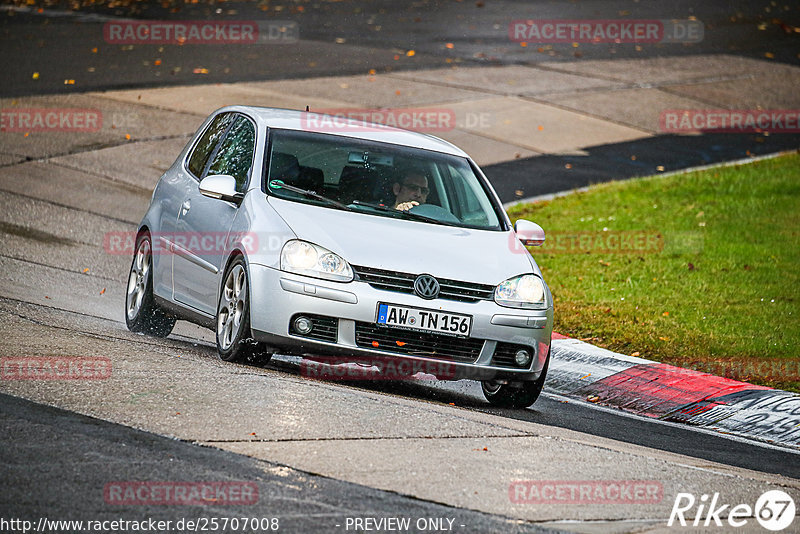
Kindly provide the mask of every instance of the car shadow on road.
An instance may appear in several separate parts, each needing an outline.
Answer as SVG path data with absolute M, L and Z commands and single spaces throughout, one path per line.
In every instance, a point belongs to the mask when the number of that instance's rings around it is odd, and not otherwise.
M 254 362 L 239 364 L 247 368 L 276 371 L 301 378 L 340 387 L 466 409 L 524 422 L 572 431 L 583 434 L 683 455 L 728 465 L 800 479 L 800 464 L 797 452 L 757 444 L 747 440 L 733 438 L 691 427 L 633 416 L 619 411 L 604 409 L 545 391 L 531 408 L 523 409 L 505 409 L 490 406 L 483 397 L 479 382 L 470 380 L 450 381 L 424 380 L 388 380 L 384 379 L 358 380 L 327 379 L 305 376 L 302 365 L 303 357 L 277 355 L 266 364 Z M 202 357 L 216 358 L 215 350 L 209 345 L 191 343 L 188 349 Z
M 272 358 L 267 367 L 271 369 L 286 372 L 307 379 L 374 392 L 400 396 L 423 401 L 434 402 L 471 408 L 484 407 L 489 406 L 481 395 L 480 387 L 477 382 L 471 382 L 471 387 L 467 385 L 468 381 L 459 381 L 455 382 L 410 378 L 406 380 L 402 380 L 379 377 L 372 379 L 346 379 L 328 375 L 332 378 L 305 376 L 302 365 L 297 357 L 281 357 Z
M 766 447 L 746 440 L 734 439 L 712 432 L 702 432 L 695 428 L 632 416 L 621 412 L 601 409 L 545 391 L 531 408 L 523 409 L 506 409 L 493 407 L 483 398 L 479 382 L 469 380 L 451 381 L 419 380 L 328 380 L 303 376 L 299 357 L 276 356 L 268 364 L 254 366 L 324 383 L 374 393 L 390 395 L 434 404 L 447 405 L 543 426 L 557 428 L 692 457 L 728 465 L 800 479 L 800 463 L 796 452 L 773 447 Z

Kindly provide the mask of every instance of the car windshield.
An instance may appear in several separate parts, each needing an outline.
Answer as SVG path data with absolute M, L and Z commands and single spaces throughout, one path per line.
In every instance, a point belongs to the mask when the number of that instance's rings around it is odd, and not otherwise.
M 432 151 L 335 135 L 284 130 L 271 130 L 269 165 L 266 174 L 265 188 L 268 194 L 284 199 L 336 209 L 345 209 L 378 216 L 422 221 L 437 224 L 492 230 L 501 230 L 501 220 L 484 186 L 467 159 Z

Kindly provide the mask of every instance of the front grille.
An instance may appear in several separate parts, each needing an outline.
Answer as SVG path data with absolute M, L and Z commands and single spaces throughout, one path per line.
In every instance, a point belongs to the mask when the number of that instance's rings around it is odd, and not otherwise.
M 454 361 L 464 363 L 474 363 L 477 359 L 485 340 L 470 338 L 460 338 L 431 333 L 409 331 L 390 327 L 377 326 L 371 323 L 355 322 L 356 345 L 363 348 L 373 348 L 385 351 L 416 356 Z
M 520 350 L 526 350 L 533 356 L 535 353 L 532 347 L 502 342 L 498 342 L 493 356 L 491 362 L 492 365 L 502 367 L 521 368 L 515 361 L 515 354 Z
M 418 275 L 366 267 L 352 266 L 359 280 L 366 282 L 372 287 L 376 289 L 410 294 L 414 294 L 414 283 Z M 476 302 L 480 300 L 492 300 L 495 286 L 454 280 L 437 278 L 440 285 L 439 298 L 465 302 Z
M 290 333 L 297 336 L 329 342 L 336 343 L 338 339 L 338 318 L 303 313 L 294 315 L 290 320 L 289 327 Z M 304 317 L 310 319 L 313 324 L 312 330 L 307 334 L 302 334 L 296 331 L 294 326 L 295 318 Z

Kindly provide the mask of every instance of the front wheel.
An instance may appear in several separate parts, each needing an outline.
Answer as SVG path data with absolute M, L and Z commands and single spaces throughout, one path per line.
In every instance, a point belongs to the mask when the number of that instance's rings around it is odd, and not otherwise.
M 535 381 L 513 382 L 507 384 L 503 384 L 493 380 L 481 381 L 482 389 L 485 397 L 491 405 L 499 407 L 519 409 L 520 408 L 526 408 L 534 404 L 542 392 L 549 364 L 549 354 L 539 378 Z
M 256 342 L 252 337 L 250 325 L 250 309 L 248 280 L 245 262 L 241 257 L 237 257 L 228 268 L 225 274 L 217 310 L 216 323 L 216 339 L 218 352 L 221 359 L 229 362 L 244 361 L 259 363 L 265 363 L 270 359 L 271 355 L 262 344 Z
M 125 315 L 128 329 L 133 332 L 146 334 L 157 337 L 166 337 L 171 333 L 176 320 L 166 315 L 156 304 L 153 295 L 152 248 L 149 234 L 143 233 L 137 239 L 135 252 L 130 271 L 126 294 Z

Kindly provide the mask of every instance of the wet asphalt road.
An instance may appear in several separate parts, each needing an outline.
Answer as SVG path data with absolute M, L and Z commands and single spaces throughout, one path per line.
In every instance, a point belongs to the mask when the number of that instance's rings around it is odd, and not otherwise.
M 444 518 L 452 520 L 454 532 L 557 532 L 507 518 L 456 508 L 307 473 L 274 463 L 253 459 L 228 452 L 174 440 L 5 395 L 0 394 L 0 467 L 5 488 L 0 499 L 0 518 L 28 520 L 36 525 L 42 517 L 57 521 L 84 520 L 172 521 L 174 526 L 180 519 L 197 521 L 201 518 L 258 518 L 260 528 L 262 519 L 278 518 L 278 531 L 299 532 L 345 531 L 347 518 L 374 517 Z M 154 505 L 123 505 L 110 502 L 103 489 L 114 481 L 210 481 L 255 483 L 259 488 L 255 504 L 184 506 Z M 219 528 L 212 532 L 241 532 L 242 528 Z M 52 529 L 59 532 L 73 531 L 78 529 Z
M 760 1 L 671 2 L 607 0 L 589 3 L 536 2 L 524 1 L 451 2 L 424 1 L 409 3 L 384 0 L 367 2 L 310 2 L 264 5 L 238 1 L 195 5 L 172 2 L 119 2 L 111 9 L 102 3 L 73 10 L 67 2 L 49 3 L 40 14 L 35 6 L 0 11 L 0 70 L 4 75 L 0 98 L 127 88 L 266 80 L 395 71 L 451 66 L 534 65 L 542 62 L 712 54 L 731 54 L 800 66 L 800 5 Z M 647 175 L 800 148 L 800 134 L 707 134 L 689 137 L 664 134 L 643 140 L 592 147 L 583 156 L 553 155 L 520 159 L 485 167 L 503 202 L 582 187 L 594 183 Z M 563 44 L 519 46 L 508 39 L 508 25 L 514 19 L 688 19 L 692 17 L 704 23 L 703 41 L 689 44 Z M 142 20 L 289 21 L 296 25 L 299 40 L 255 45 L 124 45 L 105 42 L 103 24 L 123 18 Z
M 302 42 L 295 45 L 232 46 L 221 49 L 210 46 L 159 47 L 109 45 L 102 40 L 102 21 L 92 21 L 86 8 L 75 14 L 0 12 L 0 72 L 4 73 L 0 97 L 77 92 L 102 89 L 272 79 L 420 68 L 451 65 L 524 64 L 545 61 L 727 52 L 799 65 L 800 34 L 784 30 L 799 26 L 797 6 L 787 11 L 768 2 L 677 2 L 607 2 L 574 4 L 547 2 L 416 2 L 412 5 L 387 0 L 378 2 L 306 3 L 302 12 L 287 5 L 283 10 L 257 11 L 254 5 L 231 1 L 219 6 L 196 5 L 175 11 L 150 2 L 131 10 L 94 8 L 94 15 L 163 19 L 215 17 L 229 20 L 261 17 L 298 21 Z M 274 464 L 166 438 L 3 395 L 0 400 L 2 478 L 9 488 L 0 499 L 0 516 L 39 517 L 44 509 L 58 519 L 117 517 L 119 511 L 102 503 L 102 487 L 110 478 L 152 480 L 230 479 L 256 480 L 265 491 L 258 506 L 234 512 L 259 516 L 280 515 L 288 530 L 327 529 L 347 515 L 455 516 L 472 531 L 511 531 L 536 528 L 532 525 L 512 526 L 505 519 L 315 475 Z M 399 397 L 439 404 L 455 403 L 474 411 L 566 429 L 728 465 L 800 478 L 800 465 L 796 454 L 604 411 L 544 396 L 531 411 L 513 412 L 488 408 L 473 386 L 398 384 L 361 386 L 362 391 L 384 390 Z M 764 153 L 800 147 L 799 136 L 775 135 L 757 144 L 752 136 L 706 136 L 687 141 L 678 137 L 662 136 L 625 145 L 608 145 L 592 151 L 582 174 L 564 172 L 570 156 L 547 156 L 489 166 L 485 169 L 506 201 L 514 200 L 514 190 L 534 177 L 538 192 L 555 192 L 602 180 L 649 174 L 656 164 L 669 170 L 744 157 L 747 152 Z M 700 44 L 636 48 L 632 45 L 555 46 L 542 50 L 510 44 L 505 34 L 509 19 L 528 18 L 686 18 L 694 16 L 706 23 L 706 39 Z M 154 507 L 130 512 L 130 517 L 179 518 L 191 513 L 231 515 L 230 508 L 192 510 Z M 28 234 L 2 261 L 25 256 L 15 252 L 42 244 Z M 65 310 L 70 335 L 79 336 L 82 317 Z M 126 272 L 115 272 L 99 283 L 122 286 Z M 269 368 L 296 375 L 294 364 L 276 360 Z M 22 205 L 31 200 L 3 191 L 4 203 Z M 618 155 L 628 150 L 640 154 L 636 164 Z M 30 298 L 34 306 L 42 306 L 39 298 Z M 49 209 L 67 211 L 52 202 Z M 11 278 L 26 278 L 15 270 Z M 159 348 L 158 340 L 147 344 Z
M 518 0 L 396 2 L 392 0 L 325 2 L 254 3 L 235 0 L 223 3 L 143 2 L 114 2 L 114 8 L 84 4 L 77 10 L 71 10 L 72 2 L 48 2 L 42 14 L 35 12 L 42 1 L 22 10 L 0 11 L 0 72 L 4 73 L 0 97 L 167 85 L 279 79 L 328 75 L 363 74 L 373 68 L 376 72 L 453 65 L 535 64 L 542 62 L 728 53 L 800 66 L 800 5 L 767 0 L 743 1 L 674 2 L 615 0 L 576 3 Z M 524 47 L 508 39 L 508 24 L 515 19 L 688 19 L 693 17 L 705 24 L 703 40 L 697 43 L 659 44 L 534 44 Z M 298 24 L 300 41 L 287 44 L 249 45 L 126 45 L 106 43 L 103 32 L 104 23 L 122 18 L 142 20 L 289 21 Z

